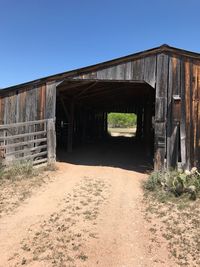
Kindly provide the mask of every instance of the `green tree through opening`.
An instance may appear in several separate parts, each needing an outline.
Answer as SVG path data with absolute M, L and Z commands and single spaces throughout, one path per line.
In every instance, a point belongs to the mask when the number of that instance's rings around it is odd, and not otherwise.
M 137 118 L 136 114 L 132 113 L 109 113 L 108 116 L 108 127 L 111 128 L 131 128 L 136 126 Z

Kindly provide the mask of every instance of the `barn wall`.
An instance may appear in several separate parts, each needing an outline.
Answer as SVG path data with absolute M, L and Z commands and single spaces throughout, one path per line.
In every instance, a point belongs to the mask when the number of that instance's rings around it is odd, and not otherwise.
M 200 102 L 199 104 L 200 96 L 200 61 L 198 61 L 186 58 L 182 63 L 182 70 L 183 74 L 182 81 L 182 109 L 183 107 L 182 114 L 182 120 L 181 137 L 182 141 L 185 146 L 185 150 L 183 155 L 186 159 L 186 168 L 190 168 L 194 166 L 200 167 Z
M 177 162 L 181 161 L 183 167 L 189 169 L 193 167 L 193 166 L 200 167 L 200 102 L 199 104 L 200 96 L 200 61 L 189 58 L 173 55 L 169 57 L 168 89 L 167 96 L 167 152 L 166 156 L 167 160 L 167 167 L 169 168 L 177 166 Z M 175 108 L 175 103 L 173 100 L 173 95 L 179 96 L 181 100 L 180 109 L 180 123 L 177 119 L 177 111 Z
M 55 118 L 56 89 L 56 83 L 47 83 L 49 84 L 44 84 L 37 86 L 20 89 L 5 93 L 4 95 L 0 96 L 0 124 L 5 124 L 30 121 L 45 119 Z

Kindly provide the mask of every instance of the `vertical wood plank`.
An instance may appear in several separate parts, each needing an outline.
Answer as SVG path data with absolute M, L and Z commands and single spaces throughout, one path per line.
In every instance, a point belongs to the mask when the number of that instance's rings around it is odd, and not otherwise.
M 19 97 L 19 122 L 25 122 L 26 120 L 26 89 L 22 90 L 20 90 Z
M 49 119 L 47 123 L 47 147 L 48 163 L 50 164 L 55 162 L 56 160 L 56 141 L 55 124 L 55 120 L 53 119 Z
M 195 77 L 193 75 L 193 61 L 194 60 L 190 59 L 190 77 L 189 81 L 190 85 L 190 143 L 190 167 L 191 169 L 194 165 L 194 128 L 195 126 L 193 112 L 194 106 L 194 102 L 196 101 L 193 101 L 195 96 L 194 95 Z
M 42 85 L 41 90 L 41 95 L 40 93 L 41 98 L 40 105 L 40 118 L 43 119 L 45 118 L 45 114 L 46 98 L 46 85 Z
M 200 168 L 200 62 L 198 65 L 197 82 L 197 145 L 196 143 L 197 147 L 197 152 L 196 156 L 198 160 L 198 168 Z
M 144 81 L 146 82 L 154 88 L 155 88 L 156 78 L 156 56 L 150 56 L 152 57 L 148 57 L 144 58 Z
M 157 72 L 156 83 L 156 107 L 162 107 L 162 117 L 160 116 L 160 112 L 159 108 L 155 108 L 155 144 L 154 169 L 156 170 L 160 170 L 164 168 L 165 166 L 166 143 L 166 121 L 167 105 L 167 101 L 168 79 L 168 71 L 169 60 L 168 55 L 163 54 L 159 54 L 157 57 L 157 69 L 156 74 Z
M 4 123 L 8 124 L 15 123 L 16 123 L 16 117 L 17 109 L 16 111 L 17 103 L 17 98 L 16 91 L 12 92 L 9 92 L 5 99 L 4 119 Z M 10 129 L 9 131 L 7 130 L 5 131 L 5 135 L 7 136 L 11 136 L 15 134 L 16 129 Z M 5 161 L 10 162 L 8 161 L 12 161 L 13 157 L 12 155 L 8 155 L 10 156 L 6 156 Z M 14 151 L 16 149 L 14 148 L 7 148 L 6 151 L 6 153 L 9 153 Z M 13 143 L 13 140 L 9 140 L 5 142 L 7 143 L 5 144 L 9 144 Z
M 191 168 L 191 162 L 190 158 L 191 154 L 191 146 L 190 142 L 191 138 L 191 129 L 190 131 L 191 125 L 191 67 L 190 62 L 191 61 L 187 60 L 185 62 L 185 105 L 186 131 L 186 168 L 189 169 Z
M 0 124 L 4 124 L 4 106 L 5 98 L 4 97 L 0 97 Z
M 5 99 L 4 97 L 0 97 L 0 125 L 4 124 L 4 99 Z M 2 149 L 1 146 L 3 146 L 5 143 L 5 141 L 0 141 L 0 166 L 1 168 L 1 163 L 2 165 L 5 157 L 5 149 Z M 5 133 L 4 129 L 3 131 L 2 129 L 0 132 L 0 137 L 4 137 Z
M 192 102 L 192 111 L 193 129 L 193 145 L 194 155 L 193 162 L 193 166 L 197 167 L 199 166 L 198 151 L 198 135 L 197 131 L 198 127 L 198 66 L 195 64 L 193 64 L 193 88 L 192 93 L 193 91 Z
M 186 159 L 187 155 L 186 154 L 186 110 L 185 93 L 185 64 L 183 59 L 181 59 L 181 104 L 181 113 L 180 130 L 180 137 L 181 155 L 181 160 L 182 166 L 185 170 L 187 161 Z
M 173 95 L 177 95 L 180 96 L 180 86 L 181 88 L 180 81 L 180 61 L 178 58 L 171 56 L 169 60 L 169 83 L 168 87 L 167 106 L 167 167 L 168 169 L 177 167 L 178 162 L 179 150 L 179 123 L 175 121 L 174 116 L 175 118 L 175 114 L 173 114 Z
M 13 123 L 17 122 L 16 121 L 16 106 L 17 100 L 16 102 L 17 96 L 16 98 L 16 93 L 15 91 L 10 93 L 5 97 L 4 117 L 4 120 L 6 124 Z
M 126 64 L 125 62 L 124 71 L 124 76 L 125 80 L 131 80 L 132 78 L 132 62 L 127 62 Z
M 132 72 L 133 78 L 131 79 L 136 80 L 143 80 L 144 78 L 144 59 L 142 58 L 137 60 L 136 60 L 132 62 Z
M 56 88 L 57 84 L 55 82 L 53 83 L 47 83 L 46 88 L 46 105 L 45 118 L 48 119 L 53 118 L 53 119 L 55 118 L 56 106 Z

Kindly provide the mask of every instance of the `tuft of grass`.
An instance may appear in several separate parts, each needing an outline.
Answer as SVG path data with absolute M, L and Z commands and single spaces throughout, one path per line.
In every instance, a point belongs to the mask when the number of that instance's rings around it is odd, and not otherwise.
M 54 164 L 49 164 L 46 166 L 42 166 L 44 167 L 38 166 L 34 167 L 33 163 L 34 162 L 29 160 L 27 161 L 18 161 L 14 162 L 11 166 L 6 167 L 4 166 L 0 166 L 0 180 L 7 179 L 12 181 L 17 180 L 18 180 L 21 178 L 30 178 L 34 176 L 38 176 L 41 173 L 47 171 L 52 171 L 52 172 L 57 170 L 57 166 Z
M 18 162 L 14 162 L 11 167 L 10 165 L 8 168 L 6 168 L 2 169 L 1 178 L 9 179 L 11 180 L 15 180 L 16 178 L 23 177 L 30 177 L 37 174 L 36 173 L 34 170 L 33 166 L 33 162 L 31 161 L 16 161 Z

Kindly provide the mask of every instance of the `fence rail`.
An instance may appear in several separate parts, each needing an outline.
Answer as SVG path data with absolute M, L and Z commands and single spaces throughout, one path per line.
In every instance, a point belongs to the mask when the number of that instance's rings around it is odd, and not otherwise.
M 32 121 L 12 124 L 0 125 L 0 162 L 4 165 L 9 165 L 14 162 L 17 161 L 32 160 L 34 165 L 47 162 L 50 163 L 55 161 L 56 155 L 55 151 L 56 147 L 55 126 L 54 119 L 48 119 L 46 120 Z

